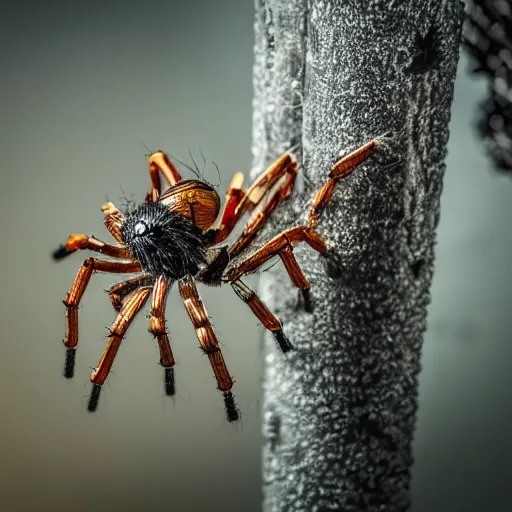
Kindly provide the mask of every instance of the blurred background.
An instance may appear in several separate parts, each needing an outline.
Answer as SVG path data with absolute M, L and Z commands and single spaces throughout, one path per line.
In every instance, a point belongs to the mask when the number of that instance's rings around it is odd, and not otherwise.
M 175 290 L 168 300 L 168 322 L 176 360 L 176 398 L 165 397 L 157 345 L 147 332 L 147 320 L 141 314 L 121 348 L 95 414 L 86 412 L 90 372 L 103 352 L 106 330 L 116 316 L 103 290 L 119 280 L 109 275 L 95 275 L 83 299 L 75 378 L 69 382 L 62 375 L 65 351 L 63 344 L 65 307 L 61 304 L 85 255 L 79 254 L 55 265 L 49 254 L 73 232 L 84 232 L 108 239 L 100 208 L 107 197 L 117 203 L 124 192 L 142 201 L 149 185 L 143 142 L 153 150 L 161 148 L 190 164 L 189 148 L 200 162 L 199 147 L 207 159 L 205 178 L 217 184 L 216 162 L 221 172 L 220 194 L 225 190 L 234 171 L 250 169 L 253 19 L 253 2 L 192 0 L 147 2 L 19 2 L 3 8 L 0 35 L 2 93 L 0 99 L 2 285 L 0 375 L 0 491 L 2 511 L 114 510 L 259 511 L 261 500 L 260 434 L 261 328 L 229 288 L 200 290 L 220 339 L 229 369 L 236 381 L 234 392 L 243 421 L 229 425 L 207 360 L 199 352 L 193 329 Z M 462 56 L 457 77 L 428 333 L 425 340 L 413 482 L 413 512 L 495 511 L 512 510 L 509 488 L 512 454 L 511 367 L 512 239 L 512 182 L 493 172 L 472 129 L 476 104 L 484 95 L 486 82 L 468 80 L 466 55 Z

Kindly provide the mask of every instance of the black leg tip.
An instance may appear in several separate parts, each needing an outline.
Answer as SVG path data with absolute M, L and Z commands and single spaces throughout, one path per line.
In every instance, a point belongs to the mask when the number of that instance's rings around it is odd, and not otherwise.
M 232 423 L 238 421 L 240 416 L 234 398 L 233 394 L 229 391 L 223 393 L 223 396 L 226 413 L 228 422 Z
M 68 348 L 66 351 L 66 355 L 64 369 L 64 374 L 65 378 L 69 379 L 73 378 L 74 374 L 75 364 L 76 350 L 73 348 Z
M 53 251 L 52 256 L 52 257 L 55 261 L 59 261 L 70 255 L 73 251 L 68 251 L 65 245 L 61 245 L 60 247 Z
M 276 331 L 272 331 L 273 334 L 276 339 L 277 342 L 279 347 L 283 353 L 285 353 L 293 349 L 293 345 L 291 343 L 285 335 L 282 329 Z
M 92 392 L 91 393 L 88 404 L 87 410 L 90 412 L 95 412 L 97 409 L 98 404 L 102 386 L 97 384 L 93 384 Z
M 314 309 L 314 305 L 312 297 L 309 288 L 303 288 L 301 290 L 303 302 L 303 307 L 306 312 L 311 313 L 312 313 Z
M 165 368 L 165 376 L 164 380 L 165 388 L 165 394 L 168 396 L 174 396 L 175 394 L 175 385 L 174 372 L 174 368 Z

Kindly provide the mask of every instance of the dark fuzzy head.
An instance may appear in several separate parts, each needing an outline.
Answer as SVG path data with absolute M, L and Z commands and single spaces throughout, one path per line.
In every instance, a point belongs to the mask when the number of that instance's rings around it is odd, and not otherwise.
M 164 205 L 158 202 L 144 203 L 128 214 L 121 229 L 121 233 L 124 241 L 134 257 L 139 261 L 144 271 L 156 276 L 161 275 L 169 279 L 178 279 L 188 274 L 195 275 L 200 264 L 206 262 L 204 235 L 201 230 L 194 225 L 189 218 L 174 212 Z

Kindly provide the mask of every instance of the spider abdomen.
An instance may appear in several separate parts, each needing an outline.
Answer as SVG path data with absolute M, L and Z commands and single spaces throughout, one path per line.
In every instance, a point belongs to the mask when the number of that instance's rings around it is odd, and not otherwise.
M 190 218 L 194 224 L 204 232 L 213 225 L 220 211 L 220 199 L 214 188 L 204 182 L 196 180 L 184 180 L 168 189 L 160 198 L 160 202 L 168 207 L 172 211 Z
M 157 277 L 161 275 L 168 279 L 173 280 L 181 278 L 188 274 L 195 275 L 198 271 L 201 264 L 206 262 L 206 244 L 204 232 L 188 217 L 174 211 L 161 201 L 144 203 L 128 214 L 121 228 L 121 235 L 132 256 L 140 263 L 144 271 Z

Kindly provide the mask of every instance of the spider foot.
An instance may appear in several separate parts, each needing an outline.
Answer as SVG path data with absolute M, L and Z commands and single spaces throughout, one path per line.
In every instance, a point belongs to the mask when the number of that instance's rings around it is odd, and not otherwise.
M 70 255 L 70 254 L 75 251 L 68 251 L 68 250 L 65 245 L 60 245 L 59 247 L 52 252 L 52 257 L 55 261 L 59 261 Z
M 309 288 L 300 288 L 298 294 L 298 298 L 297 303 L 296 310 L 302 309 L 307 312 L 311 314 L 314 310 L 314 302 Z
M 285 353 L 293 349 L 293 346 L 286 336 L 281 327 L 281 329 L 272 332 L 282 352 Z
M 73 378 L 74 374 L 75 364 L 76 350 L 73 348 L 68 348 L 66 351 L 66 355 L 64 369 L 64 374 L 65 378 L 69 379 Z
M 229 391 L 223 393 L 223 396 L 226 413 L 228 422 L 232 423 L 233 422 L 238 422 L 240 415 L 235 402 L 233 394 Z
M 175 394 L 175 385 L 174 372 L 174 368 L 165 368 L 165 375 L 164 380 L 165 390 L 165 394 L 168 396 L 174 396 Z
M 92 391 L 89 400 L 87 410 L 90 412 L 95 412 L 97 408 L 99 401 L 102 386 L 98 384 L 93 384 Z

